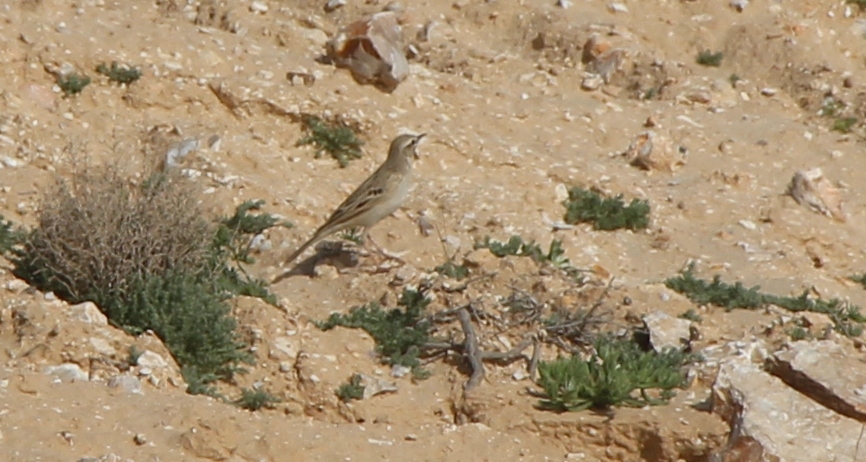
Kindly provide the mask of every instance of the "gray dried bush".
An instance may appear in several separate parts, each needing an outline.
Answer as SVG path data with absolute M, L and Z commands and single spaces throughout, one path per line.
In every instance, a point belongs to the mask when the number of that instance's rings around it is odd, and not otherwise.
M 115 167 L 89 169 L 74 173 L 72 180 L 59 180 L 43 197 L 37 225 L 25 240 L 24 250 L 17 266 L 25 278 L 44 290 L 51 290 L 61 297 L 72 300 L 92 299 L 97 295 L 120 295 L 126 291 L 132 280 L 165 273 L 169 269 L 200 268 L 206 260 L 213 231 L 202 217 L 202 212 L 190 185 L 182 178 L 169 174 L 155 174 L 139 184 L 132 182 Z

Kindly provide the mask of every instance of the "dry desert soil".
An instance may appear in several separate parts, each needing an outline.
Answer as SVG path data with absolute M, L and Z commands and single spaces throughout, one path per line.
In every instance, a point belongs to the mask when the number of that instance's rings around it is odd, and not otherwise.
M 43 193 L 82 163 L 119 165 L 132 173 L 159 160 L 168 146 L 195 139 L 200 145 L 182 164 L 213 216 L 229 214 L 244 200 L 264 199 L 263 209 L 295 224 L 270 230 L 250 272 L 269 280 L 290 270 L 282 262 L 384 158 L 390 141 L 401 132 L 427 133 L 414 168 L 417 181 L 405 205 L 370 231 L 378 244 L 402 255 L 405 265 L 360 256 L 361 264 L 303 256 L 302 268 L 272 286 L 279 307 L 243 296 L 230 302 L 257 363 L 219 390 L 234 399 L 242 388 L 261 387 L 282 400 L 271 409 L 251 412 L 206 396 L 188 395 L 168 352 L 152 334 L 136 338 L 101 322 L 90 307 L 72 307 L 17 280 L 4 260 L 0 300 L 0 459 L 11 461 L 133 460 L 138 461 L 222 460 L 233 461 L 509 460 L 658 461 L 750 460 L 723 455 L 731 424 L 708 408 L 714 372 L 707 366 L 668 405 L 595 412 L 555 413 L 538 409 L 525 358 L 508 363 L 487 363 L 484 381 L 464 393 L 470 370 L 458 352 L 428 363 L 429 379 L 394 378 L 374 356 L 375 342 L 360 329 L 319 330 L 311 322 L 377 299 L 391 308 L 404 287 L 429 285 L 431 314 L 471 302 L 480 310 L 495 311 L 513 293 L 528 293 L 542 302 L 585 310 L 597 303 L 611 330 L 633 328 L 646 313 L 700 313 L 693 350 L 761 337 L 773 345 L 787 339 L 778 310 L 727 310 L 693 303 L 663 285 L 692 261 L 697 276 L 760 286 L 765 292 L 866 303 L 866 291 L 847 277 L 866 271 L 866 196 L 863 192 L 866 99 L 866 14 L 845 1 L 527 0 L 426 0 L 397 2 L 353 0 L 326 12 L 324 0 L 19 0 L 0 4 L 0 213 L 23 226 L 36 225 Z M 397 12 L 410 73 L 391 93 L 355 81 L 349 71 L 325 62 L 326 42 L 344 25 L 386 9 Z M 563 224 L 563 200 L 574 185 L 650 202 L 650 223 L 647 229 L 610 231 Z M 305 136 L 304 115 L 340 120 L 360 130 L 364 156 L 345 167 L 296 142 Z M 580 284 L 523 257 L 498 259 L 472 246 L 485 236 L 504 241 L 514 234 L 546 246 L 559 239 L 571 266 L 585 270 Z M 346 405 L 333 392 L 355 372 L 395 382 L 398 390 Z M 536 334 L 524 328 L 507 331 L 480 317 L 476 323 L 481 349 L 503 352 Z M 820 168 L 825 179 L 815 196 L 830 209 L 824 214 L 785 193 L 796 172 Z M 164 373 L 111 366 L 134 344 L 170 362 Z M 431 270 L 451 257 L 488 276 L 462 288 Z M 111 83 L 95 67 L 114 61 L 139 67 L 143 77 L 128 86 Z M 93 79 L 80 94 L 66 97 L 56 84 L 57 75 L 73 70 Z M 634 164 L 628 150 L 651 136 L 651 158 Z M 116 385 L 120 372 L 141 378 L 140 390 Z M 703 51 L 723 53 L 718 67 L 696 62 Z M 459 341 L 463 335 L 456 321 L 439 333 Z M 563 353 L 552 343 L 545 343 L 542 360 Z M 846 117 L 856 118 L 849 130 L 839 130 Z

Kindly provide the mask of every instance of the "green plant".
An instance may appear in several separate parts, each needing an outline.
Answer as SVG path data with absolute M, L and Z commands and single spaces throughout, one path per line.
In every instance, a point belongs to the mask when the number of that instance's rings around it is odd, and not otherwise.
M 128 85 L 134 82 L 140 78 L 142 74 L 138 68 L 123 65 L 119 65 L 115 60 L 111 64 L 110 68 L 103 63 L 99 64 L 96 69 L 97 72 L 108 77 L 110 81 L 120 84 Z
M 820 115 L 824 117 L 837 117 L 842 110 L 844 109 L 845 105 L 842 101 L 837 100 L 831 96 L 826 98 L 822 102 L 822 106 L 818 113 Z
M 742 80 L 740 76 L 735 73 L 730 74 L 730 75 L 728 79 L 732 87 L 736 87 L 736 84 L 741 80 Z
M 704 50 L 699 53 L 696 60 L 698 64 L 705 66 L 720 67 L 723 57 L 722 51 L 714 53 L 708 50 Z
M 363 155 L 360 148 L 364 142 L 359 140 L 353 130 L 347 126 L 336 123 L 326 123 L 321 118 L 314 116 L 305 116 L 303 122 L 309 134 L 297 142 L 296 146 L 302 146 L 314 143 L 317 149 L 314 157 L 319 158 L 325 151 L 336 159 L 341 167 L 347 167 L 350 160 L 359 158 Z
M 860 313 L 860 308 L 837 299 L 826 300 L 809 298 L 807 290 L 797 297 L 785 297 L 759 292 L 760 286 L 746 288 L 740 281 L 732 285 L 722 282 L 720 276 L 716 275 L 711 282 L 695 278 L 692 264 L 687 269 L 680 274 L 665 281 L 667 287 L 684 295 L 694 302 L 700 304 L 708 304 L 723 307 L 729 310 L 735 308 L 756 309 L 772 304 L 793 312 L 808 311 L 827 314 L 833 322 L 835 330 L 847 336 L 854 337 L 861 335 L 866 317 Z
M 139 357 L 144 353 L 138 349 L 135 345 L 130 345 L 128 348 L 128 354 L 126 359 L 126 363 L 131 367 L 132 366 L 137 365 Z
M 469 274 L 469 269 L 464 265 L 457 265 L 452 261 L 450 260 L 435 267 L 434 270 L 439 274 L 459 281 L 465 279 Z
M 85 87 L 91 83 L 90 77 L 77 74 L 78 73 L 73 73 L 56 77 L 56 83 L 66 96 L 72 96 L 81 92 Z
M 273 408 L 275 404 L 279 403 L 280 399 L 263 390 L 257 389 L 250 389 L 244 388 L 242 391 L 241 397 L 234 401 L 234 404 L 244 409 L 251 411 L 257 411 L 263 408 Z
M 0 255 L 9 256 L 15 255 L 14 254 L 13 250 L 23 242 L 28 232 L 24 228 L 16 226 L 13 222 L 7 220 L 0 214 Z
M 831 127 L 831 130 L 836 131 L 842 133 L 850 133 L 852 128 L 859 120 L 855 117 L 845 117 L 841 118 L 837 118 Z
M 684 319 L 699 323 L 702 322 L 703 319 L 695 310 L 691 308 L 681 314 L 677 317 Z
M 797 341 L 812 338 L 810 331 L 806 328 L 798 326 L 790 330 L 788 333 L 792 341 Z
M 555 240 L 551 241 L 547 253 L 543 251 L 540 246 L 533 241 L 527 242 L 521 237 L 517 235 L 512 235 L 507 242 L 496 241 L 487 236 L 481 241 L 475 243 L 475 249 L 486 248 L 494 255 L 501 258 L 507 256 L 527 256 L 538 262 L 549 262 L 556 267 L 567 267 L 570 261 L 564 256 L 564 252 L 560 240 Z
M 647 201 L 633 199 L 629 205 L 625 205 L 620 194 L 612 198 L 602 198 L 598 193 L 578 187 L 569 189 L 569 199 L 563 203 L 566 208 L 565 221 L 570 224 L 588 222 L 593 223 L 595 229 L 602 230 L 614 230 L 624 228 L 634 230 L 643 229 L 648 226 L 648 216 L 650 212 L 650 207 Z
M 248 214 L 262 203 L 245 203 L 238 207 L 234 217 L 223 219 L 215 226 L 204 219 L 191 183 L 179 176 L 160 173 L 148 176 L 143 182 L 131 181 L 114 168 L 74 171 L 71 181 L 60 181 L 44 196 L 36 227 L 27 234 L 19 248 L 13 250 L 14 273 L 42 291 L 51 291 L 73 304 L 89 300 L 96 303 L 113 324 L 133 334 L 152 329 L 162 340 L 180 365 L 190 393 L 217 393 L 209 384 L 217 380 L 230 378 L 253 359 L 236 334 L 236 322 L 225 299 L 238 294 L 268 295 L 264 284 L 246 276 L 240 264 L 252 262 L 245 238 L 275 224 L 273 216 Z
M 220 275 L 214 279 L 217 291 L 231 295 L 245 295 L 259 298 L 273 305 L 277 303 L 276 298 L 267 288 L 267 284 L 264 280 L 252 277 L 246 271 L 242 265 L 255 263 L 252 253 L 252 245 L 256 236 L 273 227 L 280 226 L 288 228 L 293 225 L 267 213 L 249 213 L 259 212 L 265 200 L 248 200 L 237 206 L 233 216 L 221 219 L 215 232 L 210 251 L 210 264 Z M 233 261 L 235 265 L 227 265 L 227 261 Z
M 359 228 L 353 228 L 344 231 L 339 234 L 339 237 L 344 240 L 351 242 L 357 245 L 363 245 L 364 243 L 363 241 L 364 237 Z
M 339 399 L 344 402 L 348 402 L 352 400 L 359 400 L 363 399 L 365 388 L 361 383 L 363 377 L 359 374 L 354 374 L 347 382 L 339 387 L 335 392 Z
M 728 309 L 741 308 L 754 309 L 763 306 L 764 302 L 763 295 L 758 292 L 759 287 L 746 288 L 741 282 L 732 285 L 722 282 L 720 275 L 715 275 L 711 283 L 694 277 L 693 268 L 689 268 L 676 277 L 669 278 L 664 282 L 667 287 L 686 296 L 692 301 L 700 305 L 707 304 L 719 306 Z
M 673 389 L 684 386 L 686 378 L 682 367 L 698 358 L 672 349 L 661 353 L 641 351 L 637 344 L 631 341 L 600 337 L 594 344 L 594 352 L 589 359 L 584 360 L 578 354 L 567 358 L 562 357 L 550 362 L 539 362 L 539 384 L 544 390 L 546 398 L 539 403 L 539 408 L 557 411 L 576 411 L 592 408 L 603 409 L 618 405 L 639 406 L 663 404 L 673 396 Z M 646 390 L 660 390 L 659 398 L 652 398 Z M 639 396 L 634 396 L 637 389 Z
M 239 341 L 236 334 L 236 320 L 230 316 L 231 310 L 220 294 L 215 293 L 206 281 L 202 281 L 197 275 L 179 270 L 171 270 L 163 274 L 132 279 L 126 293 L 111 295 L 96 294 L 97 303 L 112 323 L 136 336 L 146 330 L 153 330 L 170 350 L 184 372 L 184 376 L 202 376 L 204 383 L 231 378 L 234 373 L 240 371 L 239 362 L 252 363 L 252 356 L 246 352 L 246 345 Z
M 423 316 L 425 308 L 431 302 L 422 293 L 412 289 L 405 288 L 398 302 L 398 306 L 404 307 L 404 311 L 398 308 L 385 311 L 377 301 L 353 308 L 347 315 L 332 313 L 326 321 L 315 323 L 320 329 L 326 331 L 338 326 L 363 329 L 371 335 L 377 344 L 376 350 L 384 363 L 391 365 L 400 365 L 412 368 L 413 375 L 417 378 L 425 378 L 429 373 L 422 368 L 419 358 L 422 348 L 428 341 L 432 324 Z
M 849 279 L 860 284 L 863 289 L 866 289 L 866 273 L 864 273 L 860 275 L 853 275 L 849 276 Z

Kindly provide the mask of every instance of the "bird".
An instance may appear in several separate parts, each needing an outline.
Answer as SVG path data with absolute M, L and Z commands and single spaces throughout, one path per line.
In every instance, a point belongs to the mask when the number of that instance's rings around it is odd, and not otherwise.
M 285 263 L 290 264 L 312 245 L 333 234 L 344 230 L 362 227 L 363 231 L 361 237 L 364 243 L 368 236 L 367 233 L 370 228 L 399 208 L 406 198 L 412 183 L 412 171 L 413 161 L 418 158 L 417 147 L 426 134 L 403 134 L 398 136 L 391 142 L 387 159 L 375 172 L 355 189 L 337 208 L 322 226 L 317 229 L 314 235 L 289 256 Z

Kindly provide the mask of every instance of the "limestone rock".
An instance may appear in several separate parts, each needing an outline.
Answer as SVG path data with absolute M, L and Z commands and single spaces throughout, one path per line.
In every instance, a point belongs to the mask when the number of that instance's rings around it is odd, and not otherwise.
M 727 445 L 715 454 L 716 460 L 745 461 L 805 461 L 832 460 L 828 455 L 857 454 L 857 443 L 862 431 L 862 423 L 833 412 L 788 386 L 781 380 L 763 371 L 760 367 L 744 357 L 734 357 L 723 362 L 712 390 L 712 411 L 728 422 L 732 430 Z

